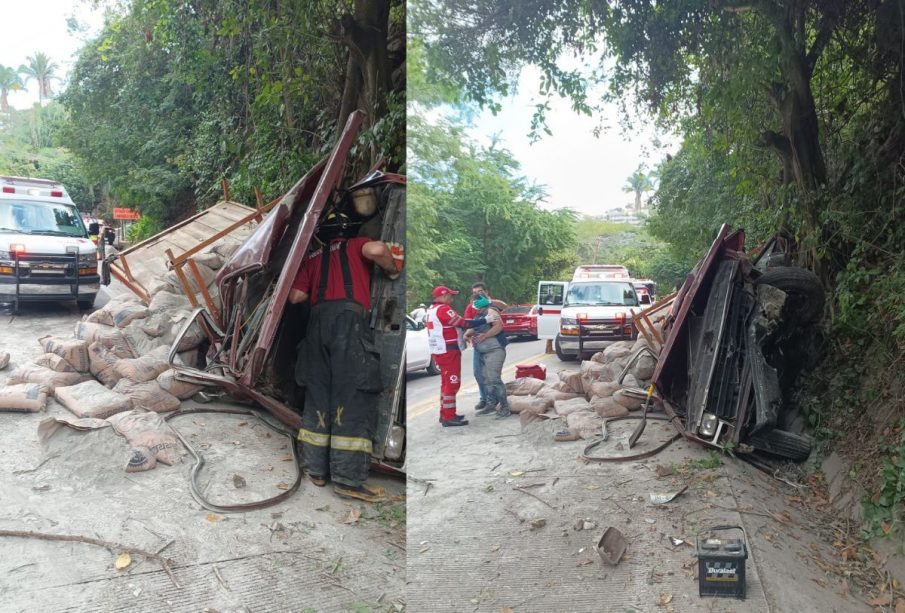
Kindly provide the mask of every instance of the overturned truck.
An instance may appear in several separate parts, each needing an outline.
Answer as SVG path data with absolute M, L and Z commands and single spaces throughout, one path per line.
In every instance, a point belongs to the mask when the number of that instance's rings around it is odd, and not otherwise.
M 752 260 L 744 253 L 745 232 L 723 225 L 706 256 L 696 265 L 675 298 L 667 324 L 668 335 L 659 356 L 653 379 L 668 415 L 685 438 L 738 453 L 757 451 L 800 462 L 809 456 L 812 443 L 800 430 L 793 398 L 795 383 L 802 370 L 813 366 L 816 354 L 817 325 L 823 312 L 824 294 L 817 276 L 805 269 L 790 265 L 789 241 L 774 236 Z

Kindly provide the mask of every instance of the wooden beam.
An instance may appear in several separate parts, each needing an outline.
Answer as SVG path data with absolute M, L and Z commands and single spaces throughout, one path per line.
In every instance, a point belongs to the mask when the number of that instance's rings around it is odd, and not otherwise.
M 228 180 L 224 177 L 221 182 L 222 187 L 224 195 L 224 201 L 230 201 L 230 197 L 229 184 Z
M 645 339 L 650 347 L 654 346 L 653 340 L 650 336 L 645 328 L 644 324 L 639 315 L 635 313 L 633 309 L 629 309 L 632 316 L 633 322 L 635 326 Z
M 195 260 L 189 259 L 187 262 L 190 270 L 195 278 L 201 293 L 206 303 L 207 308 L 217 326 L 222 329 L 223 327 L 215 304 L 205 284 L 205 281 Z
M 258 214 L 255 220 L 260 223 L 263 218 L 263 208 L 264 204 L 263 199 L 260 188 L 257 186 L 254 188 L 256 200 L 256 207 L 258 211 Z
M 115 277 L 136 295 L 146 307 L 150 302 L 150 298 L 145 290 L 135 283 L 131 282 L 126 276 L 126 275 L 117 268 L 111 265 L 110 270 L 111 274 Z
M 120 255 L 119 260 L 122 264 L 123 269 L 126 276 L 133 284 L 135 280 L 130 270 L 127 259 L 124 255 Z

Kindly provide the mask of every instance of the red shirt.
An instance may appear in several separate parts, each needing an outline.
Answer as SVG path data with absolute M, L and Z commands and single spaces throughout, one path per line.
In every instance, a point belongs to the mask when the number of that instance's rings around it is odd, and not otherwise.
M 477 310 L 473 305 L 473 300 L 469 300 L 469 301 L 464 312 L 465 319 L 474 319 L 477 315 Z M 485 292 L 485 296 L 492 301 L 494 300 L 490 295 Z
M 346 242 L 346 251 L 353 287 L 353 295 L 349 297 L 367 310 L 371 309 L 370 287 L 372 263 L 362 255 L 362 247 L 372 239 L 365 237 L 358 237 L 347 240 L 337 239 L 330 242 L 330 258 L 325 300 L 340 300 L 346 298 L 339 249 L 341 243 Z M 309 295 L 309 299 L 312 306 L 317 303 L 320 283 L 323 248 L 307 256 L 303 261 L 291 288 L 302 291 Z

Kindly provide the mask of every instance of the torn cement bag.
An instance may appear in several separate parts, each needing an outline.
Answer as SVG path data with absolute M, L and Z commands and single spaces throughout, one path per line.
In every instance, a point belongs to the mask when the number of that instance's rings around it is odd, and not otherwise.
M 118 382 L 121 377 L 114 367 L 119 359 L 113 352 L 96 341 L 89 346 L 90 372 L 103 384 L 110 389 Z
M 57 417 L 49 417 L 42 419 L 38 426 L 37 431 L 39 441 L 43 444 L 47 442 L 53 435 L 63 427 L 67 427 L 79 431 L 87 431 L 103 429 L 110 426 L 110 423 L 103 419 L 93 418 L 77 418 L 73 416 L 64 415 Z
M 76 324 L 74 334 L 75 338 L 86 341 L 88 343 L 99 342 L 105 346 L 110 347 L 123 343 L 123 336 L 122 331 L 117 327 L 83 321 Z
M 153 380 L 159 375 L 170 368 L 169 364 L 165 361 L 152 355 L 147 355 L 142 357 L 130 359 L 121 359 L 117 361 L 114 367 L 118 375 L 135 383 L 140 383 Z
M 176 294 L 178 290 L 161 278 L 155 278 L 147 284 L 147 294 L 152 300 L 159 292 L 165 292 Z
M 172 465 L 181 461 L 180 444 L 174 432 L 159 414 L 152 412 L 133 410 L 113 415 L 108 419 L 115 431 L 125 437 L 134 448 L 145 447 L 156 457 L 157 461 L 168 465 Z
M 157 312 L 142 320 L 135 325 L 147 335 L 152 338 L 157 338 L 162 336 L 171 329 L 173 323 L 169 316 L 166 312 Z
M 0 351 L 0 370 L 4 369 L 8 366 L 10 359 L 10 355 L 8 352 L 4 352 Z
M 233 240 L 228 241 L 222 240 L 212 245 L 208 250 L 219 255 L 223 258 L 225 263 L 233 255 L 240 245 L 240 243 Z
M 577 398 L 584 398 L 583 394 L 574 393 L 556 390 L 548 387 L 544 387 L 536 395 L 536 397 L 555 401 L 562 400 L 567 400 Z
M 45 353 L 53 353 L 63 358 L 79 372 L 84 373 L 89 372 L 89 364 L 87 348 L 89 343 L 83 340 L 66 339 L 50 336 L 46 336 L 38 339 L 39 343 L 43 348 Z
M 206 252 L 195 254 L 189 258 L 197 263 L 199 267 L 203 266 L 213 270 L 217 270 L 223 266 L 224 262 L 224 258 L 218 254 L 212 251 L 206 251 Z
M 634 341 L 619 341 L 608 347 L 603 352 L 603 359 L 604 363 L 613 361 L 617 359 L 625 357 L 631 354 Z
M 181 352 L 196 348 L 206 339 L 206 336 L 196 319 L 189 328 L 178 344 L 177 351 Z M 172 346 L 175 341 L 187 318 L 191 315 L 191 311 L 186 310 L 170 313 L 172 325 L 170 329 L 163 335 L 162 339 L 168 346 Z
M 112 313 L 104 307 L 89 314 L 83 318 L 84 322 L 93 323 L 111 326 L 113 325 L 113 320 Z
M 130 455 L 125 470 L 130 473 L 137 472 L 141 472 L 153 469 L 156 465 L 156 458 L 149 448 L 143 446 L 139 447 L 133 447 L 130 451 Z
M 77 372 L 77 370 L 63 358 L 53 353 L 44 353 L 33 360 L 34 364 L 48 368 L 56 372 Z
M 202 386 L 178 380 L 176 376 L 176 370 L 170 369 L 160 374 L 156 380 L 162 389 L 180 399 L 186 399 L 191 397 L 196 393 L 205 388 Z
M 562 384 L 562 391 L 583 394 L 584 392 L 583 385 L 581 379 L 581 373 L 577 371 L 568 371 L 564 370 L 559 372 L 559 377 Z
M 558 415 L 563 416 L 578 411 L 586 411 L 590 410 L 590 406 L 587 400 L 583 397 L 580 397 L 569 400 L 560 400 L 554 401 L 553 405 L 555 410 Z
M 629 410 L 617 402 L 611 397 L 593 397 L 589 403 L 594 412 L 601 417 L 609 418 L 622 417 L 629 414 Z
M 151 411 L 158 413 L 174 411 L 180 407 L 180 400 L 162 388 L 156 380 L 139 383 L 135 383 L 123 377 L 114 387 L 112 391 L 125 395 L 131 400 L 133 408 Z
M 198 263 L 197 267 L 202 279 L 205 289 L 215 281 L 216 273 L 208 267 Z M 182 269 L 185 276 L 188 281 L 191 292 L 196 293 L 200 292 L 199 286 L 194 274 L 186 264 Z M 182 293 L 183 287 L 175 270 L 171 270 L 164 275 L 164 280 L 180 290 Z
M 643 389 L 647 386 L 642 386 L 641 384 L 635 376 L 629 373 L 624 378 L 621 385 L 625 388 L 636 388 Z
M 51 392 L 57 387 L 63 387 L 77 384 L 85 380 L 87 376 L 78 372 L 57 372 L 46 367 L 33 364 L 25 364 L 19 366 L 11 372 L 7 380 L 7 384 L 34 383 L 47 386 Z
M 139 326 L 131 326 L 122 330 L 129 352 L 129 356 L 122 356 L 128 358 L 137 358 L 147 355 L 157 348 L 168 344 L 163 337 L 149 337 Z
M 55 399 L 77 416 L 85 418 L 105 418 L 131 408 L 131 402 L 128 397 L 112 391 L 93 379 L 76 385 L 56 388 L 54 392 Z
M 587 394 L 591 385 L 602 377 L 608 372 L 607 366 L 593 361 L 583 361 L 580 368 L 580 374 L 582 385 L 582 391 Z
M 545 413 L 553 404 L 552 400 L 527 396 L 520 395 L 518 396 L 508 396 L 507 401 L 512 412 L 519 413 L 526 411 L 533 412 L 539 414 Z
M 569 430 L 577 434 L 583 439 L 589 439 L 600 435 L 603 422 L 603 418 L 591 411 L 579 411 L 568 414 L 566 420 Z
M 149 314 L 148 308 L 139 303 L 128 303 L 113 311 L 113 323 L 118 328 L 124 328 L 136 320 L 147 318 Z
M 44 385 L 32 383 L 9 385 L 0 388 L 0 411 L 33 412 L 37 412 L 41 411 L 45 408 L 49 389 Z
M 621 385 L 615 382 L 609 381 L 598 381 L 591 384 L 587 394 L 592 397 L 607 397 L 611 396 L 616 392 L 621 389 Z
M 170 312 L 178 310 L 185 310 L 191 307 L 187 298 L 179 294 L 168 291 L 160 291 L 151 298 L 148 308 L 151 314 L 162 312 Z
M 507 395 L 517 396 L 536 395 L 544 386 L 544 381 L 531 377 L 521 377 L 505 384 Z
M 624 390 L 620 390 L 615 392 L 612 397 L 614 401 L 631 411 L 640 409 L 644 402 L 644 400 L 633 395 L 627 394 Z
M 639 380 L 649 380 L 653 375 L 657 362 L 651 355 L 645 353 L 638 358 L 629 370 L 629 372 Z

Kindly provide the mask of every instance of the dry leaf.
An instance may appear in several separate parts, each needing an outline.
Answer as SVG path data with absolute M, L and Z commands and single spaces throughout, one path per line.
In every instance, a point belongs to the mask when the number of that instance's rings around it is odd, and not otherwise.
M 905 599 L 901 598 L 899 598 L 896 602 L 895 609 L 895 613 L 905 613 Z
M 544 527 L 546 524 L 546 519 L 542 518 L 531 520 L 530 525 L 532 529 L 538 529 Z
M 131 563 L 131 558 L 129 553 L 125 552 L 118 556 L 115 562 L 115 568 L 118 570 L 122 570 L 128 567 Z
M 280 483 L 275 486 L 279 489 L 284 490 L 289 490 L 291 486 L 290 484 L 283 482 Z
M 501 607 L 500 612 L 501 613 L 515 613 L 513 608 L 512 607 L 504 606 L 505 607 Z
M 498 551 L 501 547 L 499 544 L 492 544 L 490 548 L 491 552 L 495 552 Z
M 238 474 L 233 474 L 233 481 L 234 487 L 238 489 L 246 487 L 247 484 L 244 478 Z
M 673 594 L 664 594 L 659 596 L 659 606 L 663 606 L 667 605 L 671 602 L 673 598 Z
M 881 525 L 882 530 L 885 535 L 889 535 L 891 531 L 891 527 L 888 522 L 884 521 Z
M 212 513 L 207 515 L 206 519 L 210 522 L 217 522 L 222 521 L 220 517 Z
M 887 594 L 887 595 L 880 596 L 868 601 L 867 604 L 871 606 L 888 606 L 892 600 L 891 596 Z
M 288 462 L 289 461 L 293 461 L 294 459 L 295 458 L 291 455 L 287 455 L 280 458 L 280 461 Z
M 674 467 L 670 465 L 666 466 L 661 465 L 657 464 L 655 468 L 655 471 L 658 477 L 663 477 L 673 475 L 675 472 Z
M 787 511 L 783 511 L 778 513 L 772 513 L 772 517 L 778 521 L 782 523 L 791 523 L 791 516 Z
M 430 548 L 429 546 L 423 546 L 418 552 L 423 554 L 423 553 L 427 552 Z
M 525 471 L 513 471 L 509 474 L 513 477 L 519 477 L 524 475 L 525 473 L 526 475 Z
M 350 508 L 348 515 L 340 523 L 347 524 L 354 524 L 360 519 L 361 515 L 361 511 L 354 508 Z

